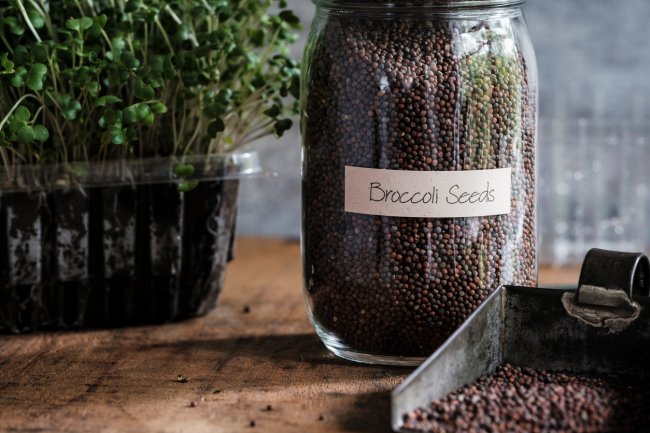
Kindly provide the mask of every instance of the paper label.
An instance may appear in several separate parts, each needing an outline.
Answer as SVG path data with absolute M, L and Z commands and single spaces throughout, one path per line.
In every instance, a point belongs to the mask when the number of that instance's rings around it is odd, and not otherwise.
M 511 168 L 461 171 L 407 171 L 364 168 L 345 166 L 345 212 L 384 216 L 442 218 L 486 216 L 508 214 L 511 208 Z

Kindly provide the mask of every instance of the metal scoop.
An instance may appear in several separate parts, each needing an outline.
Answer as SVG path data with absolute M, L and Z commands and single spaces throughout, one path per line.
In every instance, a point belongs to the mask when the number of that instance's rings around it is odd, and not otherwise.
M 587 254 L 583 263 L 578 289 L 570 290 L 502 286 L 495 291 L 442 346 L 398 387 L 392 393 L 392 425 L 395 432 L 403 431 L 403 415 L 419 407 L 424 407 L 484 375 L 493 373 L 499 365 L 508 363 L 519 366 L 550 370 L 561 370 L 579 373 L 609 373 L 641 375 L 650 375 L 650 296 L 650 261 L 642 253 L 625 253 L 594 249 Z

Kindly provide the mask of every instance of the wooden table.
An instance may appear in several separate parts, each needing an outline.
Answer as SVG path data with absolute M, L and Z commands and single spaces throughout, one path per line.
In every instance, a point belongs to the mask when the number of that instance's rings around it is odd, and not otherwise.
M 241 239 L 236 258 L 229 269 L 226 286 L 218 308 L 206 317 L 178 324 L 115 330 L 0 337 L 0 431 L 15 432 L 234 432 L 390 432 L 389 411 L 389 392 L 410 373 L 409 369 L 357 365 L 340 360 L 327 353 L 308 322 L 303 301 L 298 243 L 273 240 Z M 540 280 L 554 283 L 576 281 L 575 271 L 560 273 L 544 270 Z M 179 375 L 190 380 L 178 380 Z

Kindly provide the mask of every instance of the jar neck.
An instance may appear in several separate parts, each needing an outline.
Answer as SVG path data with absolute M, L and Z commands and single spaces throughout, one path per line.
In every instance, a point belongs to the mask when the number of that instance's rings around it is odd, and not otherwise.
M 388 13 L 394 14 L 403 12 L 406 13 L 448 13 L 473 11 L 477 12 L 498 9 L 504 10 L 509 9 L 519 9 L 526 0 L 313 0 L 317 7 L 328 11 L 351 12 L 365 12 Z

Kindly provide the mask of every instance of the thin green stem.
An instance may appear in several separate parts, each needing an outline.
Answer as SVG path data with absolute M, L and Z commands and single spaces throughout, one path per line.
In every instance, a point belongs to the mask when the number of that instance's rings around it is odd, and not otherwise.
M 101 32 L 101 34 L 104 39 L 108 45 L 111 51 L 113 51 L 113 47 L 112 42 L 104 29 L 102 29 Z
M 5 124 L 13 113 L 20 105 L 23 101 L 29 98 L 33 98 L 37 100 L 38 101 L 40 101 L 38 97 L 32 94 L 27 94 L 20 97 L 5 116 L 0 123 L 0 131 L 2 130 Z
M 143 55 L 143 62 L 144 64 L 148 64 L 148 58 L 147 60 L 148 55 L 149 37 L 148 32 L 149 34 L 149 27 L 147 23 L 145 23 L 143 27 L 144 27 L 144 34 Z
M 176 118 L 176 103 L 178 95 L 179 90 L 181 85 L 180 86 L 180 82 L 176 87 L 174 93 L 172 101 L 172 110 L 171 114 L 172 120 L 173 142 L 173 153 L 176 153 L 179 144 L 178 141 L 178 132 Z
M 61 143 L 60 147 L 62 151 L 63 155 L 63 161 L 67 161 L 68 160 L 67 155 L 68 155 L 67 148 L 67 144 L 65 140 L 63 132 L 55 116 L 52 113 L 53 122 L 52 122 L 55 128 L 55 130 L 58 136 Z
M 171 7 L 167 4 L 164 9 L 172 18 L 178 25 L 182 25 L 183 22 L 182 21 L 179 16 L 175 13 Z
M 0 38 L 2 41 L 5 47 L 10 53 L 13 57 L 14 52 L 12 47 L 6 39 L 3 32 L 1 30 L 0 33 Z
M 273 120 L 258 124 L 260 125 L 251 126 L 250 130 L 241 138 L 241 145 L 249 143 L 261 138 L 269 133 L 270 130 L 274 123 Z
M 59 103 L 54 96 L 50 92 L 46 90 L 45 93 L 52 101 L 55 106 L 61 111 L 63 111 L 63 110 Z
M 8 150 L 13 154 L 15 158 L 21 161 L 25 162 L 27 161 L 24 155 L 14 148 L 8 147 L 7 150 Z
M 57 42 L 59 41 L 57 32 L 54 29 L 51 18 L 49 12 L 48 14 L 49 9 L 44 0 L 39 0 L 38 4 L 35 0 L 29 0 L 33 7 L 37 9 L 42 15 L 45 21 L 45 25 L 47 29 L 49 37 L 53 40 Z
M 173 10 L 169 5 L 165 5 L 165 10 L 179 26 L 183 24 L 183 22 L 180 18 Z M 199 46 L 199 43 L 197 39 L 194 30 L 195 29 L 191 29 L 190 40 L 192 44 L 195 48 Z
M 186 119 L 187 109 L 187 101 L 184 101 L 183 104 L 180 126 L 179 140 L 185 136 L 184 132 L 187 125 Z
M 84 43 L 83 38 L 80 38 L 79 49 L 79 56 L 80 60 L 79 67 L 83 66 L 84 60 Z
M 260 139 L 269 135 L 269 128 L 263 128 L 265 129 L 260 129 L 259 133 L 255 135 L 250 135 L 248 134 L 242 138 L 243 139 L 237 141 L 235 145 L 232 147 L 237 148 L 239 148 L 251 143 L 252 143 Z
M 38 117 L 44 109 L 44 105 L 41 105 L 37 110 L 33 116 L 33 119 L 31 123 L 33 124 Z
M 269 56 L 270 56 L 274 49 L 276 49 L 276 44 L 280 34 L 281 29 L 277 29 L 270 41 L 267 45 L 267 47 L 260 57 L 260 64 L 265 64 L 268 60 Z
M 48 57 L 48 64 L 50 71 L 51 77 L 53 77 L 52 80 L 55 94 L 56 93 L 58 93 L 58 81 L 56 78 L 54 63 L 51 57 Z
M 215 9 L 205 0 L 201 0 L 201 2 L 206 8 L 209 12 L 209 16 L 213 16 L 215 13 Z
M 29 1 L 33 8 L 37 10 L 39 14 L 43 17 L 48 34 L 49 37 L 57 41 L 56 32 L 54 32 L 50 17 L 46 12 L 41 6 L 41 5 L 34 0 L 29 0 Z
M 9 173 L 10 167 L 11 169 L 11 164 L 8 158 L 4 147 L 0 147 L 0 155 L 2 159 L 3 164 L 7 173 Z
M 97 13 L 96 8 L 95 10 L 95 5 L 93 0 L 87 0 L 86 2 L 91 12 L 96 13 Z
M 78 0 L 74 0 L 74 2 L 78 9 L 82 17 L 85 16 L 85 13 L 81 5 Z
M 199 133 L 203 132 L 203 128 L 201 127 L 203 119 L 202 117 L 199 117 L 197 126 L 196 126 L 195 130 L 190 139 L 186 145 L 183 151 L 183 156 L 187 155 L 197 137 L 198 137 Z
M 156 25 L 159 29 L 164 40 L 169 49 L 172 54 L 175 54 L 175 51 L 171 42 L 169 36 L 162 25 L 157 15 L 154 19 L 154 21 Z
M 16 5 L 17 5 L 26 24 L 35 38 L 39 43 L 42 42 L 42 41 L 38 33 L 34 27 L 21 0 L 16 0 Z

